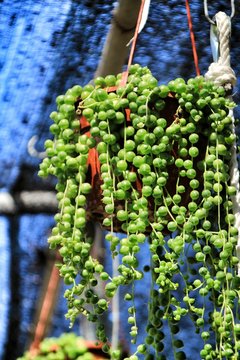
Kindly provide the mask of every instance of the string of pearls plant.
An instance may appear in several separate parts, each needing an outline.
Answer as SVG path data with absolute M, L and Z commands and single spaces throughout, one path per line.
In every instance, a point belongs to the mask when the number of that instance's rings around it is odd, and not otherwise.
M 136 343 L 136 351 L 128 359 L 137 360 L 140 353 L 145 355 L 145 359 L 166 359 L 164 352 L 164 330 L 167 324 L 172 335 L 173 359 L 186 359 L 183 342 L 178 337 L 182 318 L 188 316 L 193 322 L 202 342 L 201 359 L 238 359 L 240 347 L 239 299 L 240 295 L 239 282 L 236 272 L 238 260 L 235 254 L 238 230 L 234 226 L 231 198 L 236 190 L 229 182 L 229 169 L 231 150 L 235 137 L 231 132 L 231 119 L 227 112 L 236 105 L 225 96 L 224 89 L 206 81 L 202 76 L 188 80 L 176 79 L 160 87 L 148 68 L 136 64 L 131 66 L 126 86 L 121 86 L 121 75 L 95 78 L 95 85 L 75 86 L 56 98 L 58 112 L 53 112 L 50 117 L 55 122 L 49 127 L 55 139 L 44 142 L 48 157 L 41 162 L 39 176 L 55 175 L 58 181 L 56 186 L 59 211 L 55 216 L 56 224 L 49 239 L 50 248 L 59 249 L 63 262 L 59 266 L 60 273 L 69 288 L 65 293 L 69 309 L 66 315 L 72 324 L 81 312 L 91 321 L 96 322 L 96 333 L 106 352 L 110 351 L 112 359 L 118 359 L 119 351 L 110 350 L 100 317 L 108 308 L 119 287 L 141 281 L 144 275 L 138 268 L 138 255 L 144 242 L 148 242 L 151 255 L 149 263 L 152 274 L 150 289 L 149 313 L 145 343 L 137 344 L 139 318 L 134 302 L 134 285 L 132 293 L 126 292 L 124 300 L 129 302 L 128 321 L 132 343 Z M 103 227 L 110 229 L 105 239 L 110 243 L 113 258 L 119 255 L 120 261 L 117 277 L 105 272 L 104 265 L 91 256 L 92 240 L 86 236 L 86 225 L 89 214 L 88 200 L 90 196 L 100 196 L 103 210 Z M 98 190 L 89 174 L 88 155 L 92 148 L 97 150 L 101 173 L 96 175 L 101 182 Z M 105 297 L 100 299 L 95 291 L 99 278 L 105 282 Z M 79 120 L 82 116 L 90 123 L 90 134 L 83 134 L 83 128 Z M 120 239 L 115 231 L 117 225 L 127 235 Z M 108 89 L 115 86 L 117 90 Z

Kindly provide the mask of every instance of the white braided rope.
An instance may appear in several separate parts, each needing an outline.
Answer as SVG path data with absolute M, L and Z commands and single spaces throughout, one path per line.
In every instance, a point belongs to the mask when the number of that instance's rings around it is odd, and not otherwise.
M 215 16 L 219 38 L 219 50 L 220 55 L 218 61 L 212 63 L 209 67 L 208 71 L 205 75 L 206 79 L 214 83 L 218 86 L 224 86 L 225 90 L 231 89 L 236 83 L 236 78 L 235 74 L 230 65 L 230 46 L 231 24 L 230 19 L 224 12 L 219 12 Z M 235 187 L 236 191 L 236 195 L 231 197 L 233 205 L 233 213 L 235 217 L 235 226 L 238 230 L 238 240 L 236 248 L 236 253 L 239 260 L 237 272 L 240 277 L 240 189 L 239 182 L 240 178 L 239 173 L 237 157 L 237 145 L 235 141 L 232 147 L 231 152 L 232 154 L 230 168 L 230 181 L 231 185 Z M 234 111 L 230 110 L 229 115 L 232 119 L 232 133 L 235 134 L 235 124 L 234 119 L 233 112 Z
M 220 56 L 217 62 L 213 62 L 209 67 L 208 71 L 205 75 L 206 79 L 213 82 L 218 86 L 222 86 L 227 85 L 229 89 L 229 83 L 233 87 L 236 83 L 236 78 L 235 74 L 230 65 L 230 47 L 231 23 L 229 17 L 223 12 L 218 12 L 215 17 L 218 31 L 219 32 L 219 36 Z

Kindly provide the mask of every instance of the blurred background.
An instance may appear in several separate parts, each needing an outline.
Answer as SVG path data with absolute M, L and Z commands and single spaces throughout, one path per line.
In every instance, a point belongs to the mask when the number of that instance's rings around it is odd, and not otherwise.
M 27 349 L 32 339 L 49 269 L 53 261 L 53 255 L 48 249 L 47 239 L 54 224 L 55 199 L 54 194 L 54 179 L 42 180 L 37 175 L 39 165 L 44 149 L 44 141 L 51 136 L 49 132 L 50 121 L 49 114 L 56 109 L 55 98 L 66 91 L 75 84 L 84 85 L 93 79 L 99 63 L 112 18 L 112 12 L 118 2 L 102 0 L 21 0 L 1 0 L 0 6 L 0 190 L 0 360 L 14 360 Z M 177 77 L 187 79 L 196 75 L 192 53 L 185 1 L 173 0 L 152 0 L 146 25 L 138 39 L 133 62 L 149 67 L 160 83 L 166 83 Z M 212 60 L 209 37 L 210 33 L 210 25 L 204 14 L 203 0 L 190 1 L 192 18 L 201 74 L 205 73 Z M 57 336 L 64 332 L 70 331 L 68 322 L 65 318 L 66 304 L 63 298 L 64 286 L 60 283 L 48 328 L 47 336 Z M 238 77 L 240 72 L 240 46 L 239 41 L 240 25 L 239 0 L 235 1 L 236 13 L 232 20 L 231 59 L 232 67 Z M 209 16 L 213 16 L 220 10 L 231 14 L 231 1 L 209 1 Z M 136 305 L 146 310 L 146 290 L 149 274 L 146 272 L 145 283 L 136 289 Z M 198 345 L 191 333 L 192 340 L 189 346 L 189 359 L 198 358 Z M 121 338 L 130 347 L 126 339 L 127 325 L 123 315 L 120 326 Z M 85 335 L 80 321 L 74 328 L 75 332 Z M 234 100 L 239 103 L 239 82 L 234 90 Z M 148 255 L 146 250 L 140 261 L 142 268 Z M 144 326 L 139 335 L 144 337 Z M 143 310 L 143 322 L 146 315 Z M 39 193 L 41 197 L 41 205 L 39 201 Z

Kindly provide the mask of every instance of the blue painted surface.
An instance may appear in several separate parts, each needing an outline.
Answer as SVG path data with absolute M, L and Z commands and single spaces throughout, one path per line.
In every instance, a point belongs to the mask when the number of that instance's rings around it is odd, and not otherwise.
M 32 136 L 37 134 L 40 138 L 36 148 L 42 152 L 44 140 L 50 135 L 48 129 L 50 124 L 49 113 L 55 109 L 55 98 L 76 83 L 83 85 L 92 79 L 97 65 L 109 26 L 114 3 L 104 0 L 87 1 L 65 0 L 60 2 L 56 0 L 10 0 L 6 0 L 0 4 L 0 120 L 0 189 L 11 190 L 16 187 L 22 169 L 27 166 L 31 170 L 32 178 L 39 186 L 43 186 L 42 180 L 36 178 L 36 174 L 39 160 L 30 156 L 27 151 L 27 145 Z M 53 223 L 53 216 L 41 215 L 23 216 L 14 220 L 0 217 L 0 281 L 1 285 L 0 302 L 0 358 L 15 359 L 14 354 L 6 353 L 4 346 L 8 342 L 9 316 L 13 311 L 19 316 L 16 323 L 19 337 L 15 339 L 16 352 L 22 351 L 27 341 L 32 322 L 41 278 L 42 270 L 39 260 L 39 254 L 47 249 L 47 234 Z M 189 78 L 195 74 L 184 2 L 173 0 L 160 2 L 152 0 L 149 18 L 145 28 L 139 37 L 134 61 L 149 67 L 162 84 L 177 77 Z M 203 14 L 202 0 L 198 0 L 191 4 L 193 22 L 199 57 L 200 68 L 203 74 L 212 60 L 209 39 L 209 24 Z M 240 29 L 239 13 L 237 8 L 237 12 L 233 22 L 232 41 L 232 66 L 238 75 L 240 71 L 238 37 Z M 62 298 L 63 288 L 53 321 L 51 335 L 57 335 L 62 331 L 68 330 L 68 324 L 63 317 L 67 306 Z M 136 301 L 140 309 L 146 310 L 145 297 L 149 274 L 146 274 L 146 281 L 142 288 L 139 282 L 136 288 Z M 12 301 L 13 295 L 10 285 L 10 270 L 13 259 L 16 263 L 18 293 Z M 209 13 L 214 15 L 217 11 L 226 9 L 229 13 L 229 2 L 221 0 L 216 4 L 210 4 Z M 197 356 L 197 344 L 193 337 L 189 345 L 189 359 Z M 184 337 L 194 333 L 192 329 L 187 328 L 180 334 Z M 147 255 L 147 247 L 140 261 L 140 266 L 144 266 Z M 122 320 L 122 338 L 127 330 L 126 321 Z M 235 100 L 239 101 L 239 84 L 236 90 Z M 142 323 L 146 316 L 143 312 Z M 144 327 L 140 333 L 143 337 Z
M 10 270 L 9 272 L 10 266 L 10 249 L 8 239 L 8 225 L 6 219 L 0 216 L 0 255 L 1 253 L 0 260 L 0 282 L 1 286 L 0 297 L 0 325 L 1 323 L 0 330 L 0 349 L 2 349 L 6 341 L 6 326 L 8 322 L 8 318 L 10 309 L 9 307 L 10 297 Z

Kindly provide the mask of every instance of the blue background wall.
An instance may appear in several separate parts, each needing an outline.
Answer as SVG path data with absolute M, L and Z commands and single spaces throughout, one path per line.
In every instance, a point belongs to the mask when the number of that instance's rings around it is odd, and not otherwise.
M 21 189 L 43 189 L 54 187 L 50 180 L 44 182 L 36 176 L 40 159 L 30 156 L 27 150 L 27 144 L 33 135 L 38 135 L 39 139 L 36 149 L 43 152 L 43 143 L 49 135 L 48 129 L 50 124 L 49 113 L 55 109 L 55 98 L 74 84 L 84 85 L 93 78 L 110 24 L 112 9 L 116 3 L 103 0 L 88 1 L 66 0 L 61 1 L 55 0 L 6 0 L 0 2 L 0 172 L 0 190 L 12 192 Z M 44 214 L 26 215 L 17 216 L 0 216 L 0 358 L 10 360 L 14 359 L 23 352 L 29 337 L 43 272 L 47 247 L 47 237 L 53 223 L 53 216 Z M 149 66 L 161 83 L 166 83 L 176 77 L 182 77 L 186 79 L 195 75 L 185 5 L 185 1 L 162 1 L 152 0 L 148 22 L 139 38 L 135 55 L 135 62 Z M 209 39 L 209 24 L 203 13 L 203 1 L 198 0 L 190 2 L 201 72 L 205 73 L 212 60 Z M 240 71 L 239 56 L 239 46 L 240 18 L 237 1 L 236 15 L 233 20 L 232 39 L 232 65 L 238 76 Z M 55 335 L 68 330 L 68 323 L 64 318 L 66 306 L 62 296 L 62 290 L 53 319 L 50 335 Z M 229 13 L 230 1 L 221 1 L 209 7 L 209 13 L 213 15 L 220 10 L 225 10 Z M 147 286 L 145 282 L 144 289 L 137 288 L 137 297 L 140 307 L 144 305 L 142 296 Z M 191 358 L 198 357 L 196 350 L 198 346 L 193 338 L 190 348 Z M 235 101 L 239 101 L 239 86 L 236 87 Z M 124 339 L 124 325 L 123 321 L 122 334 Z

